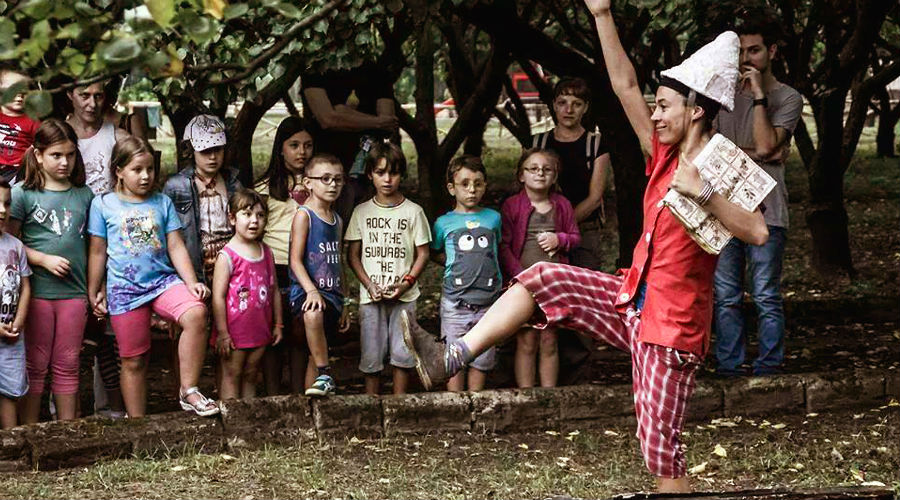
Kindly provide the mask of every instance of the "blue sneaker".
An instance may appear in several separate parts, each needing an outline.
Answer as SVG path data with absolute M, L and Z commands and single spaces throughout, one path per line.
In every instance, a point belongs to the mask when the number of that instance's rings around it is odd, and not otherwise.
M 321 375 L 316 378 L 314 382 L 305 392 L 305 396 L 318 396 L 320 397 L 327 396 L 335 392 L 336 387 L 332 377 L 328 375 Z

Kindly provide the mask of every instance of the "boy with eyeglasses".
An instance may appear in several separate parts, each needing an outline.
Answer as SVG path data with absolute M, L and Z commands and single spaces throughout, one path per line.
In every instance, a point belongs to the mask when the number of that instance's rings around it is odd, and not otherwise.
M 315 363 L 318 375 L 304 394 L 308 396 L 327 396 L 333 393 L 336 387 L 330 369 L 326 333 L 335 329 L 344 333 L 349 327 L 347 310 L 344 306 L 345 288 L 341 263 L 341 238 L 343 222 L 335 208 L 335 204 L 345 183 L 343 169 L 337 157 L 329 154 L 320 154 L 311 158 L 306 166 L 303 184 L 310 196 L 296 213 L 292 222 L 289 256 L 289 277 L 291 284 L 289 295 L 291 312 L 303 326 L 310 353 L 310 360 Z
M 404 343 L 400 327 L 400 317 L 403 312 L 415 317 L 416 301 L 420 294 L 417 280 L 427 263 L 431 238 L 429 224 L 422 207 L 408 199 L 400 191 L 400 181 L 406 175 L 407 161 L 398 145 L 378 142 L 372 146 L 366 158 L 365 173 L 374 185 L 375 193 L 373 198 L 357 206 L 352 213 L 345 237 L 349 245 L 349 262 L 360 283 L 360 309 L 361 354 L 360 369 L 365 376 L 366 393 L 375 395 L 380 392 L 380 376 L 386 358 L 393 367 L 393 394 L 402 394 L 406 392 L 411 370 L 416 363 Z
M 41 123 L 26 115 L 24 102 L 30 79 L 25 75 L 12 70 L 0 68 L 0 96 L 15 85 L 21 87 L 21 91 L 14 96 L 10 102 L 0 104 L 0 179 L 12 183 L 15 178 L 24 154 L 34 141 L 34 134 Z
M 453 342 L 466 333 L 485 313 L 491 304 L 500 296 L 502 281 L 498 257 L 501 234 L 501 216 L 497 211 L 479 206 L 486 191 L 486 170 L 480 158 L 473 155 L 461 155 L 451 160 L 447 172 L 447 189 L 455 199 L 454 209 L 438 218 L 434 224 L 432 248 L 436 253 L 432 255 L 433 260 L 445 266 L 440 309 L 441 335 L 447 342 Z M 493 346 L 467 364 L 468 371 L 462 370 L 447 381 L 448 391 L 479 390 L 485 387 L 486 373 L 496 367 L 495 350 Z

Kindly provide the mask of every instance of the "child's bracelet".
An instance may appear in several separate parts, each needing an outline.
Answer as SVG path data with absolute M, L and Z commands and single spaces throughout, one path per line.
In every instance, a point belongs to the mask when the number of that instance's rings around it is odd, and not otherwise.
M 402 281 L 406 282 L 407 284 L 411 286 L 415 284 L 417 280 L 418 279 L 414 276 L 410 274 L 407 274 L 402 277 Z
M 284 324 L 282 323 L 275 323 L 274 326 L 275 328 L 279 328 L 283 329 L 284 328 Z

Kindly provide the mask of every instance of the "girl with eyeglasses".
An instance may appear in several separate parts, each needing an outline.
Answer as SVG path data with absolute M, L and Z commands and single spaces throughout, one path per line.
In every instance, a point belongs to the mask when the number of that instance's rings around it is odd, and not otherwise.
M 500 259 L 505 278 L 510 279 L 537 262 L 568 263 L 568 253 L 579 245 L 581 239 L 571 203 L 555 190 L 560 163 L 559 155 L 549 150 L 531 149 L 524 152 L 518 164 L 517 174 L 522 190 L 505 201 L 502 208 Z M 541 387 L 554 387 L 557 382 L 559 367 L 556 330 L 551 328 L 540 330 L 525 327 L 518 332 L 514 365 L 516 381 L 519 387 L 531 387 L 535 385 L 536 355 L 539 360 L 537 364 Z

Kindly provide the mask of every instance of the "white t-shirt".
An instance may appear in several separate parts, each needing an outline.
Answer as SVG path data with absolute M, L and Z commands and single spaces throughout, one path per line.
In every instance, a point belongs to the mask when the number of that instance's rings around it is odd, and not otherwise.
M 89 138 L 79 138 L 78 147 L 83 160 L 86 176 L 86 183 L 97 196 L 107 193 L 111 191 L 111 178 L 109 170 L 112 150 L 116 143 L 116 129 L 113 123 L 105 122 L 97 133 Z
M 411 269 L 415 259 L 415 251 L 417 246 L 429 244 L 431 240 L 430 227 L 423 209 L 417 204 L 407 199 L 398 205 L 390 208 L 380 206 L 372 199 L 355 207 L 348 224 L 345 236 L 345 241 L 361 241 L 362 246 L 361 259 L 363 267 L 373 283 L 383 288 L 397 285 Z M 403 302 L 411 302 L 418 298 L 420 291 L 417 283 L 399 298 Z M 368 303 L 373 301 L 361 283 L 360 288 L 360 303 Z

